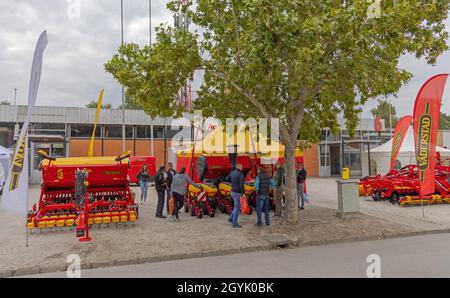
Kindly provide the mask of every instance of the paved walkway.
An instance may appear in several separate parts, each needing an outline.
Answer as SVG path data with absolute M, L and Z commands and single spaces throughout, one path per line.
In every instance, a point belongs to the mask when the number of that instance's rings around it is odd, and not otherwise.
M 424 236 L 352 243 L 334 244 L 317 247 L 306 247 L 293 249 L 257 252 L 226 256 L 174 261 L 167 262 L 96 269 L 82 271 L 81 276 L 86 278 L 103 277 L 113 278 L 118 277 L 156 277 L 179 278 L 185 277 L 198 278 L 240 278 L 313 277 L 367 277 L 367 268 L 373 261 L 367 262 L 367 256 L 377 254 L 380 258 L 380 269 L 381 277 L 450 277 L 450 257 L 447 250 L 450 245 L 449 234 Z M 32 276 L 35 277 L 66 277 L 65 272 Z
M 259 250 L 272 248 L 264 238 L 271 235 L 284 235 L 300 245 L 320 244 L 344 240 L 349 241 L 357 239 L 376 239 L 398 234 L 419 231 L 415 227 L 403 225 L 361 214 L 344 220 L 338 219 L 335 215 L 336 204 L 329 204 L 333 209 L 320 207 L 319 202 L 326 196 L 335 197 L 336 184 L 331 180 L 311 180 L 309 187 L 312 191 L 312 204 L 307 206 L 306 210 L 300 212 L 301 222 L 297 225 L 284 225 L 276 221 L 268 228 L 259 229 L 255 227 L 256 215 L 239 217 L 244 228 L 239 230 L 232 229 L 225 215 L 219 214 L 214 218 L 196 219 L 183 212 L 181 216 L 181 223 L 171 223 L 167 220 L 154 218 L 156 201 L 153 187 L 149 193 L 149 202 L 140 209 L 140 222 L 134 225 L 115 225 L 91 229 L 92 243 L 79 243 L 73 231 L 57 230 L 31 234 L 29 238 L 29 247 L 25 247 L 24 218 L 0 209 L 0 238 L 2 242 L 0 249 L 0 276 L 21 275 L 66 270 L 66 259 L 69 254 L 79 254 L 84 268 L 153 262 L 185 258 L 193 258 Z M 35 187 L 30 190 L 30 205 L 39 198 L 39 189 Z M 139 198 L 139 190 L 135 189 Z
M 361 197 L 360 204 L 361 212 L 367 215 L 373 216 L 391 222 L 409 226 L 415 229 L 426 230 L 446 229 L 450 228 L 450 205 L 440 205 L 424 206 L 424 211 L 425 217 L 423 217 L 421 206 L 403 208 L 388 202 L 382 202 L 366 201 L 364 197 Z M 321 179 L 313 178 L 309 180 L 309 189 L 313 205 L 328 208 L 336 208 L 337 204 L 336 178 Z

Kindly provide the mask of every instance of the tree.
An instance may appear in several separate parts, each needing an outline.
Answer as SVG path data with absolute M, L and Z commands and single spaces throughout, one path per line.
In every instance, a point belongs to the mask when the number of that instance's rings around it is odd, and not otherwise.
M 440 129 L 445 130 L 450 130 L 450 115 L 444 114 L 446 113 L 441 112 L 440 117 Z
M 357 124 L 362 105 L 370 98 L 393 95 L 412 77 L 409 72 L 399 67 L 399 58 L 406 53 L 412 53 L 432 64 L 441 53 L 447 49 L 445 25 L 450 0 L 440 1 L 430 1 L 413 4 L 409 1 L 383 1 L 380 18 L 369 18 L 370 1 L 264 0 L 196 0 L 194 4 L 180 7 L 179 1 L 169 1 L 168 8 L 174 12 L 180 9 L 186 12 L 197 27 L 201 29 L 194 33 L 163 25 L 157 28 L 157 41 L 152 47 L 133 44 L 123 45 L 105 67 L 120 83 L 127 87 L 127 94 L 139 102 L 150 116 L 179 116 L 183 110 L 176 105 L 177 93 L 187 79 L 192 79 L 195 69 L 204 69 L 205 79 L 194 105 L 207 116 L 214 116 L 222 119 L 226 117 L 263 117 L 280 119 L 280 139 L 285 144 L 286 172 L 286 221 L 294 223 L 298 220 L 294 157 L 297 140 L 318 141 L 320 128 L 327 127 L 334 129 L 338 127 L 337 117 L 341 114 L 346 118 L 347 129 L 353 133 Z
M 396 115 L 396 110 L 394 106 L 389 102 L 386 100 L 379 100 L 378 103 L 379 103 L 377 107 L 372 109 L 371 112 L 374 117 L 379 117 L 384 120 L 385 125 L 385 129 L 389 127 L 392 123 L 392 129 L 394 129 L 398 120 L 398 118 Z
M 10 102 L 6 100 L 2 101 L 0 101 L 0 105 L 10 105 Z
M 125 103 L 124 105 L 125 109 L 132 110 L 141 110 L 143 109 L 139 102 L 138 102 L 127 97 L 125 99 Z M 121 105 L 117 108 L 119 109 L 122 109 L 123 105 Z
M 84 107 L 89 108 L 97 109 L 95 108 L 97 108 L 97 104 L 99 104 L 95 101 L 92 101 L 85 105 L 87 106 Z M 101 109 L 112 109 L 112 105 L 110 104 L 103 104 L 105 105 L 101 105 Z

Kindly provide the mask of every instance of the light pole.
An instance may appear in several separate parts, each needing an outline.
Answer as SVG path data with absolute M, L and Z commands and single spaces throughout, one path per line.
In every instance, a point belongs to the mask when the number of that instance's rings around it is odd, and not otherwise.
M 123 84 L 122 87 L 122 91 L 121 89 L 122 97 L 122 153 L 124 153 L 126 149 L 126 145 L 125 128 L 125 90 Z M 123 4 L 123 0 L 121 0 L 121 45 L 125 44 L 124 43 L 124 23 Z
M 152 0 L 149 0 L 149 45 L 152 46 Z
M 19 89 L 15 88 L 13 89 L 14 91 L 14 105 L 17 105 L 17 101 L 16 103 L 17 97 L 17 90 Z

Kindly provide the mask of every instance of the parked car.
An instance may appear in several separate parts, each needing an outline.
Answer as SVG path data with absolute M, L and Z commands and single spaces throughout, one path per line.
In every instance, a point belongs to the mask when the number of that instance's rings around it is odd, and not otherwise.
M 130 183 L 131 184 L 136 186 L 138 182 L 136 178 L 137 175 L 141 169 L 141 168 L 144 163 L 146 164 L 149 170 L 151 178 L 155 175 L 156 171 L 156 158 L 151 156 L 133 156 L 129 158 L 130 164 L 130 166 L 128 171 L 128 175 Z

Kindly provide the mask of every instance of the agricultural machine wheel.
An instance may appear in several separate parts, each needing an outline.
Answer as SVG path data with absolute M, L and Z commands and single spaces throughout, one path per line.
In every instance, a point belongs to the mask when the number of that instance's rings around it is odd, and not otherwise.
M 191 216 L 194 216 L 192 217 L 196 216 L 196 214 L 194 206 L 191 206 L 190 208 L 190 212 Z
M 227 213 L 227 209 L 223 202 L 219 202 L 217 205 L 219 210 L 221 211 L 221 213 L 225 214 Z
M 197 217 L 199 219 L 203 218 L 203 211 L 201 208 L 198 212 Z
M 374 192 L 373 195 L 373 200 L 379 202 L 377 201 L 381 201 L 382 197 L 381 199 L 381 195 L 380 192 Z
M 189 206 L 188 202 L 185 202 L 184 207 L 185 213 L 188 213 L 189 211 Z
M 212 208 L 209 214 L 209 217 L 212 218 L 216 217 L 215 216 L 215 210 L 213 209 Z
M 398 194 L 396 193 L 395 193 L 391 196 L 390 201 L 392 204 L 397 204 L 399 202 L 399 198 L 400 199 Z

